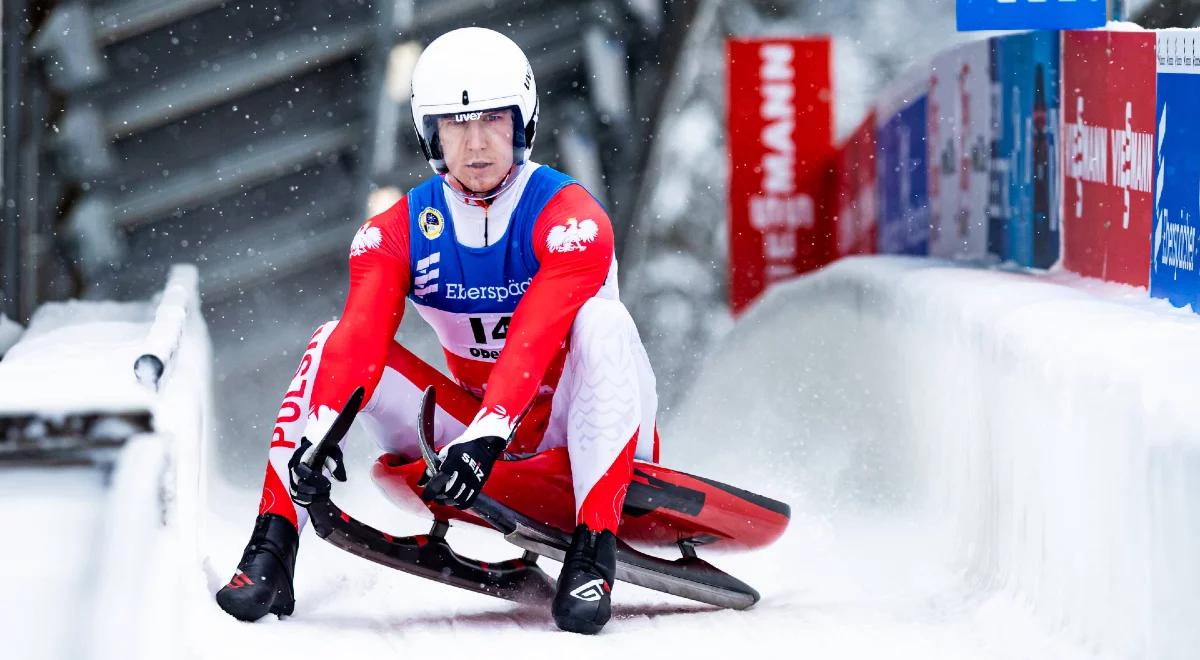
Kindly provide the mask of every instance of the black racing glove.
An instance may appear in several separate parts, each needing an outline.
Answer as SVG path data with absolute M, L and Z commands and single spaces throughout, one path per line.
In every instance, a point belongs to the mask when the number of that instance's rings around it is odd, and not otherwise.
M 343 461 L 343 455 L 339 446 L 335 445 L 331 448 L 323 463 L 323 468 L 310 468 L 307 464 L 309 457 L 315 450 L 315 446 L 306 438 L 302 438 L 300 445 L 293 454 L 288 464 L 291 495 L 293 502 L 305 508 L 318 498 L 328 498 L 331 490 L 331 483 L 324 473 L 327 469 L 339 482 L 346 482 L 347 476 Z
M 469 508 L 481 491 L 496 460 L 502 455 L 507 443 L 502 437 L 487 436 L 448 446 L 438 471 L 427 482 L 421 496 L 423 500 L 463 509 Z

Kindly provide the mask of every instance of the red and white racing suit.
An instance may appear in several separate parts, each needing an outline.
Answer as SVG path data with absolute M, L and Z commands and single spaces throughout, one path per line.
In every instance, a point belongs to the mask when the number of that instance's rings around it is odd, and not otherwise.
M 531 161 L 521 167 L 512 186 L 485 204 L 466 199 L 440 179 L 414 191 L 361 227 L 351 247 L 349 291 L 341 319 L 323 324 L 313 334 L 282 403 L 272 435 L 259 513 L 279 514 L 303 528 L 307 512 L 294 506 L 288 494 L 288 462 L 303 435 L 317 442 L 357 386 L 366 388 L 366 402 L 359 415 L 384 451 L 417 459 L 416 418 L 423 389 L 432 384 L 438 388 L 437 447 L 457 438 L 473 422 L 503 436 L 520 420 L 508 452 L 528 453 L 566 445 L 570 459 L 578 521 L 595 530 L 616 530 L 634 459 L 657 460 L 655 380 L 634 322 L 618 297 L 613 233 L 607 213 L 581 185 Z M 473 287 L 469 268 L 462 268 L 457 283 L 445 267 L 453 260 L 446 250 L 463 253 L 463 261 L 490 259 L 490 253 L 525 251 L 532 278 L 503 287 Z M 439 336 L 454 382 L 394 341 L 408 295 Z M 437 194 L 448 213 L 409 208 L 416 192 L 441 184 Z M 538 168 L 545 168 L 535 180 L 548 199 L 538 210 L 520 203 Z M 511 317 L 470 311 L 476 297 L 492 312 L 516 298 Z M 433 291 L 456 296 L 454 309 L 423 296 Z M 440 240 L 437 254 L 424 244 L 418 260 L 415 241 Z M 550 177 L 560 186 L 551 195 L 543 185 Z

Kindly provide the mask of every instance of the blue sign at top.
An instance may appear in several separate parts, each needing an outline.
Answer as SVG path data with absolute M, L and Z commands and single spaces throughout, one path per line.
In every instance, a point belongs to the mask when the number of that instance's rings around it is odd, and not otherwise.
M 957 0 L 957 27 L 958 31 L 985 30 L 1068 29 L 1090 28 L 1104 26 L 1107 20 L 1105 0 Z

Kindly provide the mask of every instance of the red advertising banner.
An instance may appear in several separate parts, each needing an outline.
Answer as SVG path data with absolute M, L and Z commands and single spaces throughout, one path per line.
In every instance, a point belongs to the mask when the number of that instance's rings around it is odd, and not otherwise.
M 838 185 L 837 214 L 835 218 L 835 257 L 857 254 L 870 254 L 875 252 L 877 200 L 875 150 L 875 114 L 871 112 L 838 151 L 837 181 Z
M 832 141 L 832 92 L 829 37 L 791 39 L 731 39 L 727 41 L 728 140 L 730 161 L 729 208 L 730 301 L 736 314 L 770 284 L 822 266 L 830 260 L 833 252 L 831 180 L 834 152 Z
M 1066 269 L 1087 276 L 1143 287 L 1148 286 L 1153 207 L 1154 150 L 1156 81 L 1155 36 L 1154 32 L 1064 31 L 1062 44 L 1063 226 L 1063 264 Z

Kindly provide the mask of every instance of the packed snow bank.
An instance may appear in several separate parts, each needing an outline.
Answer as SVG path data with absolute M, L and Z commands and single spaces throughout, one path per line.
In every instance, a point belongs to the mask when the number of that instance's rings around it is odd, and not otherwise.
M 139 412 L 149 410 L 152 393 L 137 383 L 133 373 L 133 364 L 139 353 L 143 336 L 149 328 L 154 306 L 147 302 L 70 301 L 45 303 L 34 313 L 28 328 L 0 362 L 0 414 L 35 414 L 44 416 L 92 412 Z
M 199 307 L 195 275 L 179 279 L 173 275 L 158 305 L 156 319 L 142 345 L 141 354 L 162 355 L 164 364 L 153 401 L 153 433 L 127 444 L 119 466 L 112 497 L 127 496 L 116 512 L 123 520 L 109 525 L 118 529 L 116 545 L 106 545 L 104 575 L 113 576 L 103 584 L 112 588 L 110 602 L 121 602 L 121 586 L 129 584 L 119 576 L 135 575 L 153 582 L 123 609 L 97 609 L 92 628 L 93 658 L 149 658 L 180 657 L 190 626 L 187 619 L 191 604 L 209 599 L 201 551 L 205 530 L 210 446 L 213 440 L 212 377 L 212 353 L 210 337 Z M 171 294 L 173 284 L 184 283 L 185 291 Z M 160 331 L 169 341 L 153 343 Z M 161 319 L 171 319 L 164 331 Z M 182 305 L 186 313 L 171 310 Z M 127 367 L 133 379 L 132 362 Z
M 25 660 L 60 660 L 89 657 L 86 642 L 74 633 L 76 622 L 87 620 L 91 605 L 86 596 L 93 589 L 96 567 L 91 540 L 99 534 L 104 510 L 104 485 L 102 473 L 94 469 L 78 467 L 34 468 L 19 469 L 0 468 L 0 508 L 4 521 L 3 543 L 0 547 L 0 576 L 4 589 L 0 602 L 0 632 L 5 644 L 4 657 Z
M 131 347 L 133 357 L 123 361 L 122 382 L 136 384 L 149 395 L 152 431 L 129 439 L 119 455 L 107 498 L 101 533 L 96 542 L 97 577 L 85 639 L 92 659 L 179 657 L 188 625 L 189 604 L 208 597 L 199 550 L 203 536 L 207 495 L 208 449 L 212 441 L 211 342 L 200 310 L 195 269 L 177 266 Z M 155 354 L 161 359 L 152 377 L 135 373 L 134 357 Z
M 1196 374 L 1200 374 L 1200 318 L 1143 298 L 1143 291 L 1056 274 L 1043 276 L 973 269 L 918 259 L 871 257 L 840 261 L 823 271 L 771 290 L 710 355 L 706 370 L 665 427 L 665 463 L 694 465 L 716 478 L 729 477 L 763 493 L 792 482 L 801 489 L 798 513 L 863 510 L 889 515 L 901 511 L 935 522 L 911 535 L 935 556 L 950 550 L 980 602 L 1028 607 L 1042 628 L 1108 657 L 1192 658 L 1200 644 L 1200 490 L 1200 418 L 1194 410 Z
M 38 308 L 24 333 L 15 332 L 0 320 L 0 349 L 7 349 L 0 364 L 0 414 L 54 415 L 151 411 L 157 403 L 153 395 L 180 347 L 189 319 L 199 316 L 198 275 L 194 265 L 174 265 L 163 291 L 156 301 L 119 302 L 74 300 L 47 303 Z

